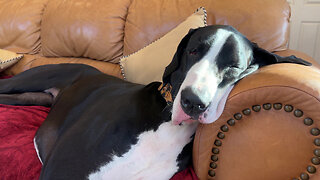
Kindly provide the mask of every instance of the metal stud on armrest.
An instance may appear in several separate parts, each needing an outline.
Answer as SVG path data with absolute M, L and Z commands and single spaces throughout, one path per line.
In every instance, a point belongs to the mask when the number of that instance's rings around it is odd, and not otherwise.
M 263 104 L 263 108 L 266 110 L 270 110 L 271 108 L 271 104 L 269 103 L 265 103 L 267 104 Z
M 313 120 L 310 118 L 305 118 L 304 120 L 304 124 L 308 126 L 312 125 L 313 124 Z
M 234 117 L 236 120 L 240 120 L 242 117 L 243 116 L 239 113 L 236 113 L 234 116 Z
M 255 105 L 253 106 L 252 107 L 253 111 L 258 112 L 261 110 L 261 106 L 259 105 Z
M 278 110 L 282 109 L 282 104 L 280 103 L 276 103 L 274 104 L 273 105 L 274 109 Z
M 310 131 L 310 133 L 314 136 L 318 136 L 320 134 L 320 130 L 317 128 L 312 128 Z
M 244 115 L 250 115 L 251 114 L 251 110 L 248 108 L 242 111 Z
M 285 111 L 288 112 L 292 112 L 293 110 L 293 106 L 291 105 L 285 105 L 284 108 Z
M 303 114 L 304 113 L 300 110 L 298 109 L 294 111 L 294 115 L 297 117 L 301 117 Z

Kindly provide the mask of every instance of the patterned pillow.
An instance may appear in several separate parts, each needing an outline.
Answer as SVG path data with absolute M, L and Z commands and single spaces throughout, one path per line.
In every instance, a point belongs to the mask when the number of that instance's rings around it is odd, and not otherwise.
M 178 45 L 184 36 L 188 33 L 190 29 L 193 29 L 206 26 L 206 10 L 202 7 L 197 9 L 195 13 L 190 16 L 184 21 L 165 35 L 164 36 L 138 51 L 130 55 L 120 58 L 120 64 L 122 73 L 125 79 L 131 82 L 142 84 L 147 84 L 154 81 L 162 81 L 162 76 L 166 66 L 170 63 L 173 57 Z

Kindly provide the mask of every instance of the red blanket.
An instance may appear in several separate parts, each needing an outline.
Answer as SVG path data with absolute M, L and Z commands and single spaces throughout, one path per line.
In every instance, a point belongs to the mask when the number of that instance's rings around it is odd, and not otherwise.
M 18 179 L 31 180 L 38 179 L 40 172 L 41 168 L 41 164 L 37 157 L 34 147 L 33 143 L 33 139 L 36 131 L 46 117 L 49 111 L 49 108 L 36 106 L 16 106 L 0 105 L 0 164 L 0 173 L 1 179 L 8 180 L 14 180 Z
M 34 148 L 33 139 L 36 131 L 44 120 L 49 112 L 50 108 L 38 106 L 17 106 L 1 105 L 0 103 L 0 174 L 1 180 L 33 180 L 38 179 L 41 169 L 41 164 L 37 157 L 36 152 Z M 170 180 L 196 180 L 197 178 L 192 168 L 189 168 L 177 174 Z

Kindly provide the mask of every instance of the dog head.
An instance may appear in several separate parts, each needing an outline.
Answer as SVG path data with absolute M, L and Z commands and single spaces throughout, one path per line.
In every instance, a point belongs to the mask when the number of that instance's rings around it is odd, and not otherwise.
M 278 63 L 295 63 L 305 65 L 310 65 L 312 64 L 294 56 L 282 57 L 267 51 L 257 46 L 236 30 L 230 26 L 222 25 L 215 25 L 196 29 L 191 29 L 187 35 L 182 40 L 179 45 L 171 63 L 166 68 L 163 77 L 163 82 L 171 84 L 172 88 L 171 94 L 174 100 L 172 110 L 172 120 L 175 124 L 179 124 L 184 121 L 192 121 L 197 120 L 202 123 L 211 123 L 218 119 L 222 113 L 227 98 L 235 83 L 244 77 L 252 73 L 262 66 Z

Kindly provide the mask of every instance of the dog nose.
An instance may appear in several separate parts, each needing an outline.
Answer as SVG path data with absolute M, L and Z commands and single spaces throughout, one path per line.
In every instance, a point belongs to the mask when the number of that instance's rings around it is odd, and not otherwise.
M 192 90 L 191 88 L 185 88 L 185 89 L 181 91 L 181 99 L 180 103 L 182 108 L 185 113 L 192 117 L 196 117 L 201 113 L 205 111 L 207 107 L 206 106 L 200 99 Z

